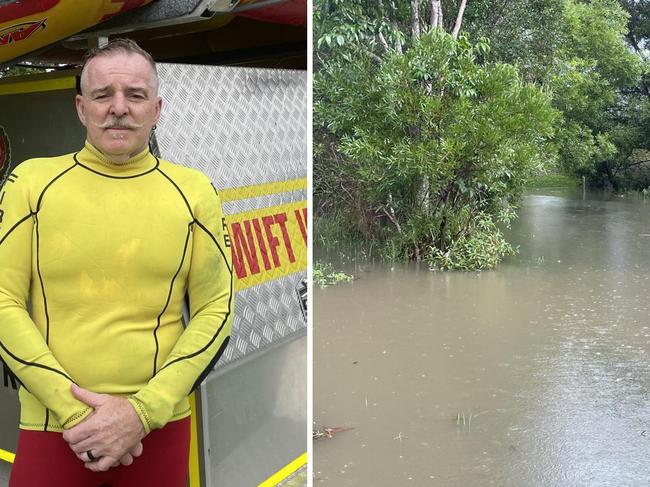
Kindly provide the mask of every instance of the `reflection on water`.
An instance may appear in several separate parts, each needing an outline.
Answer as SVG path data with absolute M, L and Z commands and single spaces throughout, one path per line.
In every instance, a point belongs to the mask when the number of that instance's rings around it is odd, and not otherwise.
M 314 485 L 345 486 L 544 486 L 649 486 L 650 480 L 650 372 L 649 367 L 650 307 L 650 202 L 597 198 L 548 193 L 528 196 L 508 238 L 520 248 L 520 253 L 494 271 L 478 273 L 441 273 L 414 266 L 349 265 L 345 270 L 359 278 L 355 282 L 314 291 L 314 425 L 354 428 L 315 443 Z

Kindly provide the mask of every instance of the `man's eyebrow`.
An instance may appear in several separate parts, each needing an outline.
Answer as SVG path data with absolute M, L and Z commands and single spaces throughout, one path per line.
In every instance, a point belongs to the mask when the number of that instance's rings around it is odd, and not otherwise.
M 146 93 L 148 92 L 148 88 L 147 87 L 129 86 L 131 87 L 128 87 L 124 90 L 128 93 L 132 93 L 136 92 L 141 93 Z
M 97 88 L 91 91 L 90 94 L 93 95 L 103 93 L 109 91 L 110 87 L 108 86 L 102 86 L 104 87 Z

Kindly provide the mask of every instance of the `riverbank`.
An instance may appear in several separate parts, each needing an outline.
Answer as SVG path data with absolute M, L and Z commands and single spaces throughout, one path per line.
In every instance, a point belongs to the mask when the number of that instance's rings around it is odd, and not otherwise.
M 529 189 L 548 188 L 571 188 L 580 187 L 582 183 L 579 179 L 559 174 L 547 174 L 545 175 L 538 175 L 528 180 L 525 186 Z

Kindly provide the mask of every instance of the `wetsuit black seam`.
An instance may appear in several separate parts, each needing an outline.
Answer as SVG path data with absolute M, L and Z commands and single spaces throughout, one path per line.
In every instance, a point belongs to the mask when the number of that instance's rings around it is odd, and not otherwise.
M 40 210 L 43 198 L 48 189 L 58 180 L 77 165 L 74 164 L 53 178 L 42 190 L 37 201 L 36 208 L 34 215 L 35 219 L 36 239 L 36 264 L 39 281 L 43 296 L 44 309 L 46 318 L 46 331 L 45 340 L 49 347 L 50 320 L 44 284 L 40 267 L 40 239 L 38 218 L 38 214 Z
M 175 281 L 179 274 L 184 264 L 191 232 L 191 228 L 192 222 L 188 226 L 181 259 L 179 266 L 173 277 L 172 277 L 168 294 L 165 304 L 161 312 L 157 318 L 157 324 L 154 330 L 155 352 L 153 362 L 153 375 L 156 375 L 157 365 L 157 359 L 159 351 L 159 345 L 157 336 L 157 332 L 160 326 L 161 319 L 166 310 L 169 305 Z
M 212 369 L 219 360 L 225 351 L 230 341 L 230 336 L 228 336 L 221 345 L 213 358 L 198 377 L 194 384 L 188 393 L 189 394 L 199 386 L 207 376 Z
M 47 345 L 49 346 L 50 321 L 46 295 L 44 284 L 41 272 L 40 263 L 40 237 L 38 219 L 38 215 L 35 214 L 36 243 L 36 263 L 37 273 L 39 278 L 39 282 L 41 289 L 43 297 L 43 301 L 44 309 L 46 320 L 46 329 L 45 340 Z
M 40 210 L 41 205 L 44 195 L 51 185 L 69 171 L 74 168 L 77 164 L 73 164 L 73 165 L 69 167 L 60 173 L 51 180 L 42 190 L 37 201 L 35 214 L 37 214 Z M 76 154 L 73 156 L 76 162 Z
M 34 215 L 34 213 L 30 212 L 30 213 L 21 219 L 13 225 L 5 235 L 5 236 L 0 239 L 0 244 L 1 246 L 4 242 L 15 229 Z
M 36 362 L 30 362 L 23 359 L 15 355 L 9 350 L 6 348 L 2 342 L 0 342 L 0 347 L 12 358 L 17 362 L 27 366 L 32 366 L 53 372 L 58 374 L 62 376 L 72 382 L 74 382 L 67 374 L 61 371 L 45 365 L 40 364 Z
M 231 275 L 232 275 L 232 268 L 228 265 L 228 261 L 223 250 L 215 237 L 199 220 L 195 219 L 194 221 L 202 230 L 208 234 L 208 235 L 213 241 L 217 247 L 223 258 L 227 268 Z
M 185 360 L 190 359 L 202 353 L 210 347 L 212 343 L 216 340 L 227 321 L 231 313 L 232 308 L 233 288 L 233 276 L 231 271 L 230 276 L 230 292 L 228 304 L 228 309 L 222 322 L 218 328 L 216 332 L 206 345 L 205 345 L 200 349 L 192 353 L 175 359 L 163 366 L 160 370 L 162 370 L 178 362 Z
M 216 239 L 198 220 L 195 220 L 199 227 L 203 229 L 211 238 L 219 250 L 223 258 L 230 275 L 230 292 L 227 312 L 222 322 L 213 336 L 207 344 L 196 352 L 175 359 L 162 367 L 161 370 L 162 370 L 175 363 L 192 358 L 202 353 L 209 348 L 212 343 L 216 340 L 227 321 L 232 311 L 232 300 L 234 292 L 233 285 L 233 274 L 231 269 L 228 265 L 227 259 Z M 194 317 L 190 317 L 191 320 Z
M 157 168 L 158 172 L 164 176 L 175 188 L 182 198 L 189 212 L 192 219 L 194 220 L 195 218 L 191 207 L 186 197 L 183 192 L 180 188 L 173 180 L 170 176 L 169 176 L 162 170 L 158 167 Z
M 18 226 L 31 217 L 32 217 L 38 213 L 44 194 L 49 187 L 58 179 L 66 173 L 75 167 L 76 163 L 72 165 L 60 173 L 56 176 L 44 187 L 39 196 L 36 207 L 36 212 L 30 210 L 30 213 L 24 217 L 15 224 L 12 227 L 2 239 L 0 239 L 0 246 L 8 237 Z
M 159 160 L 154 156 L 156 160 L 156 165 L 152 168 L 144 172 L 135 175 L 127 176 L 115 176 L 102 173 L 87 166 L 81 163 L 77 158 L 77 154 L 74 154 L 73 157 L 76 162 L 79 166 L 93 173 L 107 178 L 114 179 L 122 180 L 127 179 L 131 179 L 143 176 L 155 171 L 159 165 Z
M 17 227 L 31 217 L 36 217 L 37 245 L 38 250 L 38 234 L 37 215 L 44 195 L 48 188 L 57 180 L 73 168 L 76 166 L 72 165 L 53 178 L 42 190 L 37 201 L 36 212 L 31 212 L 16 223 L 0 241 L 0 246 Z M 32 366 L 53 372 L 61 375 L 72 382 L 72 379 L 65 373 L 53 368 L 34 362 L 27 361 L 15 355 L 0 342 L 0 347 L 11 357 L 16 361 L 27 366 Z M 38 269 L 42 289 L 44 297 L 44 302 L 46 314 L 47 317 L 47 308 L 45 298 L 45 294 L 41 276 L 40 275 L 40 269 Z M 49 317 L 47 320 L 47 328 L 46 337 L 49 336 Z M 47 429 L 47 420 L 45 426 Z

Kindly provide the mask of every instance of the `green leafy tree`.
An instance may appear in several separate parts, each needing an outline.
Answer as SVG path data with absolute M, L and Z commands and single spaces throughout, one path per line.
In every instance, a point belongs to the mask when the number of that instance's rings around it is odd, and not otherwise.
M 580 1 L 576 0 L 514 0 L 510 1 L 476 1 L 468 11 L 465 24 L 470 34 L 490 37 L 492 48 L 491 59 L 517 64 L 524 78 L 552 91 L 553 105 L 563 113 L 558 120 L 555 141 L 559 151 L 559 168 L 567 173 L 589 177 L 593 184 L 610 187 L 630 184 L 629 172 L 639 163 L 634 160 L 633 153 L 647 144 L 639 136 L 644 122 L 639 115 L 646 112 L 639 87 L 648 92 L 641 80 L 646 64 L 643 57 L 647 27 L 647 2 L 625 1 L 632 16 L 615 0 Z M 639 33 L 630 29 L 636 25 Z
M 556 116 L 547 93 L 522 80 L 516 68 L 509 64 L 485 62 L 490 47 L 486 39 L 473 43 L 459 33 L 464 2 L 457 4 L 456 16 L 443 16 L 441 2 L 429 2 L 429 11 L 416 5 L 362 2 L 329 2 L 316 2 L 317 56 L 314 83 L 315 148 L 314 181 L 317 211 L 344 213 L 350 223 L 368 240 L 377 241 L 387 256 L 427 259 L 439 267 L 468 269 L 490 267 L 512 250 L 503 239 L 495 222 L 509 222 L 527 177 L 553 157 L 553 147 L 548 143 Z

